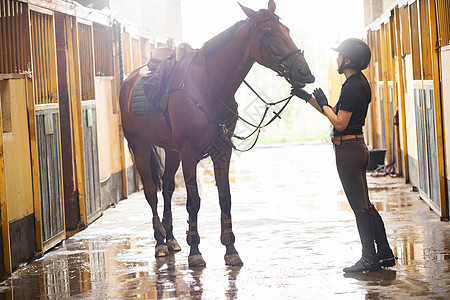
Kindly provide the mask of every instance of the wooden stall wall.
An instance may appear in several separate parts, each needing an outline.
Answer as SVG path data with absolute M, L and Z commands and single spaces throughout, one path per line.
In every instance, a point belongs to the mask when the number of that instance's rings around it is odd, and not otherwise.
M 421 198 L 443 219 L 448 219 L 448 176 L 446 172 L 448 163 L 447 145 L 444 134 L 447 122 L 445 118 L 446 100 L 444 84 L 445 68 L 444 51 L 440 44 L 448 38 L 449 0 L 418 0 L 404 3 L 383 14 L 379 21 L 369 28 L 367 39 L 374 55 L 374 75 L 369 75 L 371 83 L 377 87 L 375 96 L 379 102 L 380 118 L 376 119 L 372 115 L 371 128 L 377 127 L 376 136 L 382 139 L 376 144 L 387 149 L 387 163 L 394 163 L 397 171 L 405 177 L 405 181 L 418 187 Z M 393 121 L 395 113 L 398 113 L 398 126 Z M 374 37 L 372 33 L 380 30 L 379 34 Z M 376 140 L 372 137 L 372 144 Z
M 111 15 L 80 6 L 72 6 L 65 1 L 38 1 L 0 0 L 0 116 L 0 209 L 2 238 L 0 242 L 0 273 L 9 273 L 36 255 L 42 254 L 59 243 L 65 238 L 84 228 L 101 215 L 102 211 L 139 188 L 139 179 L 121 129 L 118 96 L 122 74 L 126 76 L 148 60 L 152 45 L 148 36 L 127 32 Z M 15 165 L 18 160 L 22 163 L 20 169 Z

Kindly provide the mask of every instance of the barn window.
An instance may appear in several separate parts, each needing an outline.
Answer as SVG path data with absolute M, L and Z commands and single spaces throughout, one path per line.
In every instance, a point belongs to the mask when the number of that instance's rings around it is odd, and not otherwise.
M 409 7 L 410 11 L 410 18 L 411 40 L 411 49 L 412 53 L 413 71 L 413 80 L 421 80 L 421 73 L 420 50 L 419 32 L 418 23 L 417 2 L 413 2 Z
M 139 38 L 131 38 L 132 56 L 132 70 L 134 70 L 142 65 L 141 60 L 140 42 Z
M 0 27 L 2 28 L 0 31 L 0 73 L 20 73 L 27 70 L 28 55 L 25 55 L 25 49 L 29 49 L 25 45 L 25 29 L 28 24 L 26 20 L 27 11 L 25 3 L 9 0 L 0 0 Z
M 34 11 L 30 11 L 31 32 L 33 65 L 33 71 L 35 98 L 35 104 L 43 104 L 58 103 L 57 94 L 56 56 L 53 20 L 53 15 Z
M 392 16 L 389 18 L 390 31 L 389 29 L 390 35 L 390 46 L 391 44 L 390 51 L 391 52 L 390 55 L 391 57 L 395 57 L 396 55 L 396 39 L 395 24 L 394 15 L 390 15 Z
M 442 47 L 448 45 L 450 45 L 450 0 L 437 0 L 437 14 L 439 29 L 439 34 L 440 42 Z
M 430 40 L 430 30 L 428 6 L 428 2 L 425 0 L 419 0 L 420 18 L 420 26 L 422 53 L 422 70 L 423 80 L 432 80 L 432 50 Z
M 94 23 L 93 27 L 94 39 L 95 67 L 95 76 L 114 76 L 113 63 L 113 45 L 112 28 L 95 23 Z
M 410 32 L 409 27 L 409 23 L 408 6 L 405 5 L 399 9 L 400 15 L 401 34 L 402 54 L 411 54 Z
M 378 29 L 376 32 L 376 41 L 375 45 L 376 49 L 376 55 L 378 59 L 378 79 L 379 81 L 383 80 L 383 76 L 382 59 L 381 50 L 382 46 L 381 41 L 381 29 Z
M 124 75 L 127 75 L 131 73 L 132 69 L 131 59 L 131 55 L 130 34 L 126 32 L 122 32 L 122 49 L 123 63 L 123 67 Z
M 142 64 L 147 63 L 150 57 L 151 46 L 148 39 L 140 37 L 141 53 L 141 60 Z
M 388 81 L 392 81 L 393 79 L 392 65 L 393 63 L 393 55 L 392 51 L 393 47 L 392 42 L 392 36 L 394 33 L 390 30 L 392 30 L 391 21 L 387 22 L 389 23 L 384 24 L 385 42 L 385 50 L 384 48 L 385 53 L 386 65 L 386 78 Z
M 79 55 L 80 70 L 81 78 L 81 82 L 82 100 L 91 100 L 95 99 L 94 71 L 93 58 L 93 43 L 92 26 L 78 22 Z

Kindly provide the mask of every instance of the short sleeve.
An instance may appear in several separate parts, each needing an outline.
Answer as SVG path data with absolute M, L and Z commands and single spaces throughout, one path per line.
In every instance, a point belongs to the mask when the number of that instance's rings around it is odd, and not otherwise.
M 342 110 L 350 112 L 354 112 L 358 100 L 358 96 L 356 92 L 351 86 L 347 86 L 342 89 L 340 97 L 340 103 L 339 110 Z

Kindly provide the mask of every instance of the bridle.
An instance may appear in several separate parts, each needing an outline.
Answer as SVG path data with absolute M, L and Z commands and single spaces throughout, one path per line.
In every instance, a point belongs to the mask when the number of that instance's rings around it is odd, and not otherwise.
M 263 46 L 267 52 L 272 58 L 275 62 L 277 66 L 276 71 L 278 75 L 285 78 L 289 83 L 293 84 L 291 81 L 291 73 L 297 59 L 300 55 L 304 55 L 304 51 L 297 49 L 290 52 L 280 59 L 276 56 L 268 45 L 264 37 L 268 31 L 263 32 L 259 29 L 259 25 L 273 19 L 269 17 L 262 20 L 256 23 L 253 19 L 251 21 L 254 27 L 258 34 L 259 48 L 259 52 L 261 61 L 263 65 L 266 65 L 264 61 L 263 50 Z M 289 69 L 282 63 L 294 55 L 295 55 L 294 61 Z
M 218 120 L 206 110 L 206 108 L 189 93 L 184 87 L 184 83 L 189 69 L 192 63 L 193 59 L 198 53 L 198 50 L 190 59 L 189 63 L 179 87 L 166 92 L 170 93 L 180 89 L 193 103 L 199 110 L 203 112 L 210 121 L 215 124 L 221 129 L 219 132 L 218 137 L 222 135 L 225 136 L 230 146 L 237 151 L 244 152 L 251 150 L 256 144 L 261 130 L 269 125 L 274 121 L 279 118 L 282 111 L 286 108 L 293 96 L 291 95 L 283 99 L 276 102 L 268 102 L 263 99 L 245 80 L 243 81 L 258 98 L 264 103 L 265 109 L 259 124 L 254 124 L 246 120 L 240 116 L 237 111 L 237 105 L 234 109 L 229 107 L 223 102 L 221 98 L 211 87 L 211 83 L 209 80 L 209 75 L 207 74 L 209 88 L 217 100 L 221 102 L 233 116 L 231 119 L 223 121 Z M 271 19 L 272 18 L 266 18 L 257 24 L 252 20 L 251 20 L 256 30 L 259 34 L 258 38 L 260 46 L 260 57 L 264 66 L 264 62 L 262 48 L 264 46 L 266 50 L 276 63 L 278 67 L 276 71 L 278 75 L 284 77 L 287 81 L 291 83 L 290 78 L 291 72 L 296 60 L 300 54 L 303 55 L 303 51 L 299 49 L 290 52 L 280 59 L 277 58 L 264 39 L 264 33 L 259 30 L 258 26 L 263 23 Z M 228 129 L 228 123 L 234 120 L 240 120 L 250 126 L 253 130 L 251 133 L 245 136 L 238 136 Z M 232 137 L 241 140 L 245 140 L 254 135 L 256 133 L 256 137 L 252 145 L 248 148 L 244 150 L 238 149 L 231 140 Z M 270 107 L 283 103 L 283 105 L 270 119 L 270 120 L 264 123 L 265 119 L 269 112 Z M 289 70 L 283 63 L 285 61 L 295 54 L 294 62 Z M 207 61 L 206 56 L 204 56 L 205 63 L 207 66 Z M 206 72 L 208 72 L 208 68 L 206 65 Z

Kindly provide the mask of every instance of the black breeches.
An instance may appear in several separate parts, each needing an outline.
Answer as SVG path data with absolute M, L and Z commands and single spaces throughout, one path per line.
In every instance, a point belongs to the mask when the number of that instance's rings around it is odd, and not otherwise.
M 371 205 L 369 198 L 366 174 L 367 167 L 369 163 L 369 151 L 363 139 L 352 139 L 342 141 L 341 145 L 335 145 L 336 164 L 339 176 L 349 203 L 354 213 L 357 214 L 363 210 L 367 210 Z

